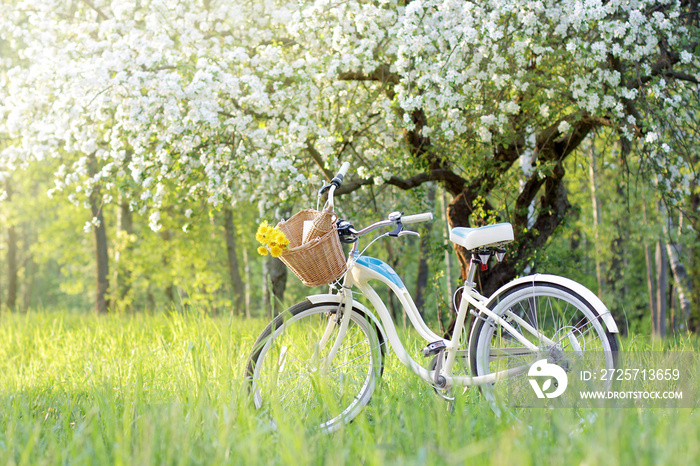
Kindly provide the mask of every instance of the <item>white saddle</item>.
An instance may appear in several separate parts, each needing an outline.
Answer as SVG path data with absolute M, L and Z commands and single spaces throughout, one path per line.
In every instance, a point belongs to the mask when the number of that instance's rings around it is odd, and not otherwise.
M 514 235 L 511 223 L 501 223 L 497 224 L 476 228 L 456 227 L 450 231 L 450 240 L 455 243 L 464 247 L 468 250 L 474 250 L 500 247 L 514 240 Z

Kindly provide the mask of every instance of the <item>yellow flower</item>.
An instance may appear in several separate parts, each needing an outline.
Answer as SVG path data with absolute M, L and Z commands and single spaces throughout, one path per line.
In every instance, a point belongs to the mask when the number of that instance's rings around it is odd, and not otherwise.
M 258 248 L 258 253 L 262 255 L 266 255 L 270 253 L 275 257 L 279 257 L 284 251 L 286 249 L 290 242 L 284 233 L 276 227 L 270 227 L 266 221 L 263 221 L 258 228 L 256 235 L 256 239 L 262 246 Z
M 273 237 L 273 241 L 278 244 L 282 246 L 285 246 L 289 244 L 289 240 L 286 237 L 283 232 L 277 230 L 274 235 Z
M 268 225 L 267 221 L 263 221 L 260 225 L 256 233 L 256 240 L 262 244 L 266 244 L 267 240 L 268 233 L 272 230 Z

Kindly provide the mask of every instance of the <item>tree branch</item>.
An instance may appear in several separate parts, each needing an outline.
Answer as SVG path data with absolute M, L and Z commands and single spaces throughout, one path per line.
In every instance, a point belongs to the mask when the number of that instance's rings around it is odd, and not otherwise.
M 82 0 L 83 3 L 92 9 L 98 14 L 98 18 L 101 20 L 107 20 L 108 18 L 106 14 L 105 14 L 92 3 L 92 1 L 88 0 Z
M 322 155 L 318 151 L 313 145 L 311 141 L 307 141 L 307 150 L 314 161 L 324 174 L 327 180 L 330 181 L 334 177 L 334 173 L 325 167 L 325 163 L 323 161 Z
M 698 83 L 693 77 L 676 72 L 671 68 L 680 61 L 680 55 L 672 51 L 666 51 L 658 61 L 651 66 L 651 73 L 648 75 L 635 77 L 629 80 L 625 85 L 628 89 L 633 89 L 645 84 L 655 77 L 661 75 L 675 77 L 679 79 L 689 80 L 685 78 L 689 76 L 691 82 Z M 693 50 L 698 46 L 698 42 L 695 42 L 685 47 L 686 49 Z
M 397 187 L 403 190 L 407 190 L 412 189 L 430 181 L 447 182 L 456 184 L 460 183 L 463 187 L 468 181 L 448 169 L 435 169 L 427 172 L 418 174 L 408 178 L 401 178 L 394 176 L 385 181 L 385 184 Z M 374 185 L 374 179 L 355 179 L 345 182 L 336 190 L 336 194 L 346 194 L 354 191 L 365 185 Z
M 674 71 L 669 71 L 664 74 L 664 76 L 671 77 L 684 81 L 687 81 L 696 84 L 700 84 L 700 81 L 699 81 L 693 76 L 678 72 Z
M 348 81 L 352 80 L 359 81 L 376 81 L 386 83 L 391 83 L 395 85 L 399 83 L 400 79 L 399 75 L 390 71 L 390 66 L 385 64 L 380 66 L 369 74 L 357 72 L 343 72 L 338 75 L 338 79 Z
M 263 114 L 243 107 L 234 99 L 230 99 L 230 101 L 236 109 L 242 112 L 243 114 L 251 116 L 259 120 L 266 120 L 270 118 L 269 116 Z M 222 110 L 217 113 L 228 118 L 237 118 L 238 116 Z
M 342 81 L 371 81 L 380 82 L 388 86 L 385 91 L 388 98 L 392 101 L 395 96 L 395 93 L 393 87 L 399 83 L 400 79 L 399 75 L 390 71 L 390 66 L 385 64 L 380 66 L 372 72 L 368 74 L 357 72 L 343 72 L 338 75 L 338 79 Z

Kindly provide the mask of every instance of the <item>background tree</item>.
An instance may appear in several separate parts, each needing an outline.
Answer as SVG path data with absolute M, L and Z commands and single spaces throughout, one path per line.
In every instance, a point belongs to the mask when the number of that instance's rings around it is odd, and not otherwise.
M 289 2 L 268 0 L 240 3 L 209 1 L 84 2 L 46 1 L 3 4 L 2 29 L 10 44 L 22 50 L 23 61 L 10 71 L 2 98 L 2 131 L 16 142 L 1 154 L 5 168 L 49 156 L 67 161 L 56 176 L 58 188 L 89 194 L 104 182 L 105 192 L 113 192 L 117 184 L 155 231 L 162 227 L 160 212 L 167 204 L 203 199 L 216 208 L 247 193 L 260 200 L 260 211 L 272 213 L 279 198 L 309 203 L 307 184 L 315 185 L 345 160 L 353 160 L 354 173 L 339 192 L 348 193 L 370 185 L 389 185 L 406 191 L 437 180 L 452 197 L 448 216 L 453 227 L 507 220 L 513 222 L 519 242 L 511 258 L 481 278 L 485 293 L 524 270 L 537 268 L 537 252 L 565 219 L 571 205 L 566 188 L 566 161 L 592 132 L 605 127 L 624 142 L 642 138 L 639 166 L 662 175 L 669 192 L 687 187 L 688 160 L 663 148 L 661 125 L 696 86 L 698 14 L 693 2 L 638 1 L 634 2 L 516 1 L 512 2 L 414 1 Z M 86 157 L 94 152 L 99 172 L 85 174 Z M 460 250 L 463 269 L 469 258 Z

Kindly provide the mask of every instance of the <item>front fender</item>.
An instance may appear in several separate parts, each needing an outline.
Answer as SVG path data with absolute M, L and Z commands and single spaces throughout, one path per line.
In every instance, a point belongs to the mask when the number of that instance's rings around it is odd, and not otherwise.
M 592 306 L 594 311 L 598 314 L 610 333 L 620 333 L 612 315 L 603 302 L 591 291 L 582 285 L 574 281 L 567 278 L 554 275 L 540 274 L 535 275 L 525 276 L 508 283 L 496 291 L 489 299 L 486 306 L 490 308 L 493 301 L 498 298 L 501 294 L 514 287 L 523 284 L 527 284 L 546 283 L 558 285 L 569 289 L 585 299 Z
M 386 348 L 388 340 L 387 340 L 385 331 L 380 321 L 368 308 L 357 301 L 353 300 L 353 309 L 355 309 L 362 314 L 366 318 L 373 323 L 378 330 L 380 344 L 382 348 Z M 306 299 L 313 304 L 332 303 L 340 304 L 342 300 L 342 294 L 328 294 L 320 294 L 307 296 Z

